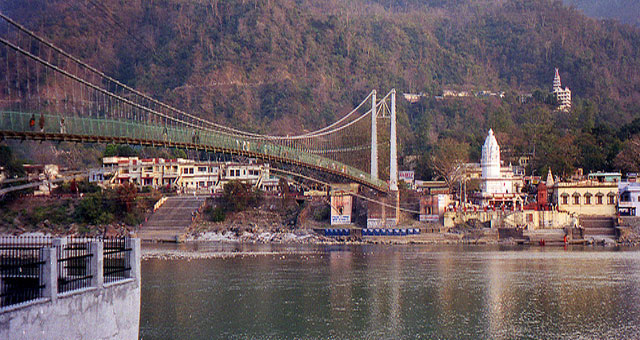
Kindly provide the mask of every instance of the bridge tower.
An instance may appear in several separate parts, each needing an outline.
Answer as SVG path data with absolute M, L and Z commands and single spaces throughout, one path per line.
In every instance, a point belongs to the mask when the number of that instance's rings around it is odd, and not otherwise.
M 395 89 L 392 89 L 391 94 L 391 107 L 390 138 L 390 177 L 389 181 L 390 189 L 395 196 L 396 203 L 395 208 L 396 223 L 400 222 L 399 221 L 400 213 L 400 199 L 398 187 L 398 180 L 397 157 L 397 144 L 396 111 L 396 93 Z
M 373 180 L 378 180 L 378 167 L 377 132 L 377 112 L 376 91 L 373 89 L 371 97 L 372 102 L 371 115 L 371 167 L 370 165 L 371 176 Z

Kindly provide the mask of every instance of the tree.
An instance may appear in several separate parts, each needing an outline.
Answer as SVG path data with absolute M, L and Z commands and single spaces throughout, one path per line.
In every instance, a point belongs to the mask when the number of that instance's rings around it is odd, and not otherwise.
M 638 134 L 633 137 L 624 143 L 622 149 L 615 158 L 614 165 L 620 170 L 624 172 L 640 172 L 640 134 Z
M 436 174 L 440 175 L 446 182 L 450 190 L 453 190 L 455 184 L 461 180 L 465 172 L 464 165 L 468 161 L 469 155 L 469 144 L 448 137 L 439 140 L 434 149 L 429 162 L 430 166 Z
M 10 147 L 2 145 L 0 148 L 0 167 L 4 167 L 8 177 L 19 177 L 24 176 L 25 172 L 23 167 L 21 163 L 15 159 L 12 151 Z
M 135 184 L 131 183 L 125 183 L 118 187 L 117 190 L 118 204 L 128 213 L 133 212 L 134 203 L 137 196 L 137 188 Z
M 137 153 L 131 146 L 127 145 L 122 145 L 108 144 L 105 148 L 103 155 L 103 157 L 114 157 L 112 156 L 128 157 L 137 156 Z
M 222 203 L 226 211 L 243 211 L 249 206 L 255 206 L 260 203 L 262 196 L 260 191 L 243 182 L 233 180 L 225 184 L 222 199 Z

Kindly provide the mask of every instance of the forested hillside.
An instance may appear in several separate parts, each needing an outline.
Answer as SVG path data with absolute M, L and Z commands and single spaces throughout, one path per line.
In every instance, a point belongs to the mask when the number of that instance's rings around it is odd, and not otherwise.
M 244 129 L 264 132 L 295 133 L 323 126 L 349 110 L 373 89 L 427 94 L 417 104 L 399 100 L 402 155 L 417 155 L 419 175 L 431 176 L 431 157 L 444 141 L 456 140 L 464 157 L 477 162 L 481 144 L 488 129 L 493 127 L 509 156 L 536 152 L 532 166 L 541 172 L 550 165 L 559 175 L 581 166 L 587 170 L 632 169 L 636 163 L 616 160 L 622 150 L 630 145 L 629 140 L 640 128 L 640 30 L 631 26 L 588 18 L 557 0 L 516 0 L 471 2 L 459 0 L 382 0 L 374 1 L 352 0 L 153 0 L 0 0 L 0 10 L 114 77 L 156 97 L 201 116 Z M 564 84 L 573 90 L 574 108 L 570 113 L 558 113 L 545 94 L 550 91 L 555 66 L 560 69 Z M 435 100 L 444 89 L 506 91 L 506 98 Z M 536 93 L 531 101 L 520 101 L 523 93 Z

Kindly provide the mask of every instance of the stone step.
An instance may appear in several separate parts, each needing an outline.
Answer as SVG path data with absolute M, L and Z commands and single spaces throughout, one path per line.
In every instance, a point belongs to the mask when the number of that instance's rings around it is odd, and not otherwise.
M 178 235 L 182 235 L 192 222 L 192 214 L 205 202 L 205 198 L 188 196 L 178 196 L 174 197 L 169 197 L 161 207 L 152 215 L 139 231 L 140 238 L 144 240 L 169 241 L 175 241 Z
M 614 228 L 585 228 L 584 231 L 584 236 L 593 236 L 598 235 L 615 236 L 616 234 L 616 229 Z

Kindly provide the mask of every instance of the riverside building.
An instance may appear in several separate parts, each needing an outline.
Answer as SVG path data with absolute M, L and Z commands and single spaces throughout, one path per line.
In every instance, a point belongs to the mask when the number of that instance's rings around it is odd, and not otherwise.
M 500 147 L 496 139 L 492 129 L 490 129 L 483 145 L 481 161 L 480 165 L 481 169 L 481 192 L 472 195 L 472 201 L 476 204 L 484 206 L 501 206 L 508 205 L 514 207 L 519 204 L 522 205 L 522 199 L 519 192 L 522 181 L 521 177 L 514 176 L 514 170 L 512 166 L 504 167 L 502 165 L 500 154 Z
M 277 191 L 279 179 L 271 176 L 269 164 L 254 162 L 245 163 L 225 162 L 198 161 L 179 158 L 175 159 L 152 158 L 148 159 L 141 159 L 137 157 L 104 157 L 102 168 L 92 172 L 89 177 L 90 182 L 94 182 L 109 186 L 133 183 L 140 187 L 146 186 L 155 188 L 166 187 L 172 187 L 184 192 L 216 193 L 222 190 L 225 184 L 232 180 L 244 182 L 268 192 Z

